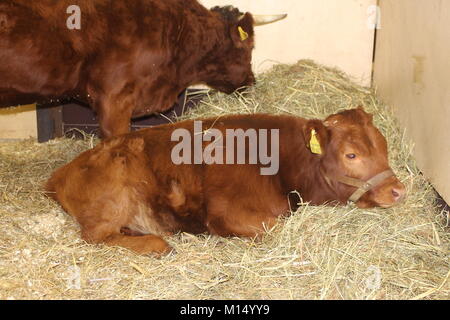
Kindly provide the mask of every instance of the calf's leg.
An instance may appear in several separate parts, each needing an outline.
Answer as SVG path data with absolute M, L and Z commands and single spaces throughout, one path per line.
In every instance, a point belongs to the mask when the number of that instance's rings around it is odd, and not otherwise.
M 152 254 L 161 255 L 168 254 L 172 250 L 170 246 L 161 238 L 157 236 L 153 235 L 131 236 L 120 234 L 113 234 L 106 238 L 104 242 L 108 245 L 115 246 L 119 246 L 124 247 L 135 252 L 139 254 Z
M 208 228 L 211 233 L 224 237 L 233 236 L 254 238 L 255 237 L 261 237 L 265 232 L 265 231 L 270 229 L 276 224 L 277 220 L 273 217 L 269 217 L 263 213 L 240 212 L 236 214 L 242 214 L 241 218 L 236 219 L 232 217 L 214 217 L 208 221 Z
M 82 226 L 82 237 L 86 242 L 94 244 L 105 244 L 111 246 L 118 246 L 126 248 L 136 253 L 145 255 L 146 254 L 152 254 L 161 255 L 168 254 L 172 249 L 162 238 L 154 235 L 140 235 L 138 236 L 123 234 L 117 229 L 109 228 L 104 225 L 98 225 L 94 227 L 88 227 Z
M 210 233 L 222 236 L 226 236 L 259 237 L 267 230 L 272 228 L 277 223 L 277 217 L 268 210 L 265 210 L 261 208 L 251 207 L 246 204 L 245 198 L 239 200 L 229 201 L 225 196 L 216 196 L 211 198 L 208 204 L 208 211 L 207 226 Z

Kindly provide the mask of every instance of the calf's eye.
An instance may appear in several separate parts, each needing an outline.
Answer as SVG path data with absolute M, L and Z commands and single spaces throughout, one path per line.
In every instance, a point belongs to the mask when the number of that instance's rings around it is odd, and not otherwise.
M 346 157 L 349 159 L 355 159 L 356 157 L 356 155 L 352 153 L 348 154 L 346 154 Z

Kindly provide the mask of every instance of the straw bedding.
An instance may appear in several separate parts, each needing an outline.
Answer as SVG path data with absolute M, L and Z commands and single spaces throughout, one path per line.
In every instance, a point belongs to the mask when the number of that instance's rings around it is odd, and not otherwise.
M 408 190 L 407 201 L 392 209 L 358 209 L 351 205 L 344 207 L 309 206 L 306 202 L 290 217 L 282 219 L 261 241 L 235 238 L 228 239 L 204 235 L 178 234 L 167 239 L 177 252 L 161 259 L 136 255 L 124 249 L 88 244 L 81 240 L 76 222 L 42 194 L 42 185 L 52 172 L 98 142 L 94 137 L 88 136 L 83 140 L 63 138 L 42 145 L 30 140 L 19 142 L 0 142 L 0 279 L 0 299 L 293 299 L 448 299 L 450 293 L 448 213 L 437 208 L 433 189 L 420 173 L 411 154 L 412 147 L 387 106 L 377 99 L 375 91 L 355 85 L 343 73 L 306 61 L 300 61 L 294 65 L 280 65 L 259 76 L 257 85 L 243 95 L 210 94 L 204 99 L 199 107 L 189 112 L 184 118 L 219 116 L 224 114 L 261 112 L 286 113 L 311 118 L 321 118 L 340 110 L 361 105 L 374 115 L 374 121 L 388 139 L 391 165 Z

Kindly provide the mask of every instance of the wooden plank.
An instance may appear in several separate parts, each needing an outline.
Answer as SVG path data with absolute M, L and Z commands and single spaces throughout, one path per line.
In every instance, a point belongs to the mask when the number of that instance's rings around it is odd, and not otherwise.
M 58 137 L 63 137 L 62 114 L 62 106 L 39 106 L 37 109 L 37 128 L 38 142 L 43 143 Z
M 37 138 L 36 112 L 36 105 L 25 105 L 21 106 L 9 108 L 0 108 L 0 139 L 20 139 Z

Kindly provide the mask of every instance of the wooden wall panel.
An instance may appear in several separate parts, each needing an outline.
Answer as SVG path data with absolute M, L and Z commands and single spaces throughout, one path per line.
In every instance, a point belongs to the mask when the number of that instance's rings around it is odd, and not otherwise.
M 11 108 L 0 108 L 0 139 L 18 139 L 37 138 L 37 130 L 36 109 L 35 105 L 26 105 L 28 106 L 23 106 Z
M 450 204 L 450 18 L 450 0 L 380 0 L 382 28 L 378 31 L 377 36 L 374 73 L 374 82 L 378 90 L 379 96 L 392 106 L 410 138 L 414 141 L 415 145 L 414 153 L 420 168 L 444 199 Z

